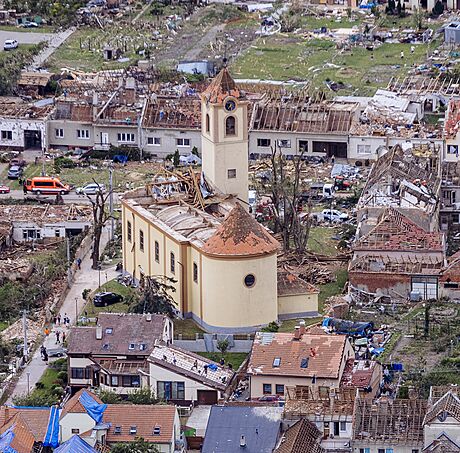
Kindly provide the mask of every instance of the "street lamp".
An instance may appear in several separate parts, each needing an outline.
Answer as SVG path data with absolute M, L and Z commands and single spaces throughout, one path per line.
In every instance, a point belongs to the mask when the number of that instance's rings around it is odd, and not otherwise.
M 75 297 L 75 325 L 77 325 L 78 315 L 78 297 Z
M 100 292 L 101 286 L 101 264 L 102 263 L 98 262 L 98 267 L 97 265 L 98 271 L 98 289 Z
M 26 373 L 27 377 L 27 394 L 29 397 L 30 393 L 30 372 L 28 372 Z

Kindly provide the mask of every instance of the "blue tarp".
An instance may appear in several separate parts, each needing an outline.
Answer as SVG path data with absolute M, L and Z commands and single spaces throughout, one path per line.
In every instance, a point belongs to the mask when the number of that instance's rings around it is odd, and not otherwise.
M 90 416 L 96 423 L 100 423 L 103 417 L 104 412 L 107 407 L 107 404 L 100 404 L 88 393 L 85 390 L 81 395 L 79 399 L 80 402 Z
M 47 447 L 52 446 L 50 447 L 56 448 L 59 444 L 59 422 L 60 414 L 61 410 L 58 408 L 53 406 L 50 410 L 49 420 L 46 434 L 43 442 L 43 446 Z
M 335 318 L 325 318 L 323 321 L 322 326 L 332 330 L 333 331 L 340 334 L 344 334 L 352 336 L 367 336 L 371 333 L 374 328 L 373 322 L 357 322 Z
M 13 439 L 15 435 L 13 431 L 13 429 L 14 425 L 0 435 L 0 451 L 4 453 L 18 453 L 15 449 L 10 446 Z
M 60 446 L 54 450 L 54 453 L 97 453 L 97 451 L 88 444 L 77 435 L 75 435 Z

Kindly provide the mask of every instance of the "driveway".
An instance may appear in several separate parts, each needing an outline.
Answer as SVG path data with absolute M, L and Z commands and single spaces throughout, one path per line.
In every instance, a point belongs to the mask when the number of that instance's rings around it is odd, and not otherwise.
M 3 44 L 5 40 L 10 39 L 14 39 L 18 41 L 20 45 L 23 44 L 37 44 L 43 41 L 50 41 L 54 35 L 49 33 L 27 32 L 22 32 L 8 31 L 0 30 L 0 41 L 1 51 L 3 51 Z

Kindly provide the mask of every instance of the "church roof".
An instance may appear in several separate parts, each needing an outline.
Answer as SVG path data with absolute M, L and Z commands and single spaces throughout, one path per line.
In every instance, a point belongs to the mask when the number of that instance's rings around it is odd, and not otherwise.
M 234 80 L 228 72 L 227 68 L 223 68 L 219 74 L 215 77 L 211 83 L 202 94 L 206 101 L 212 103 L 219 103 L 223 102 L 226 97 L 231 96 L 237 99 L 242 99 L 244 96 L 242 92 L 238 89 Z
M 210 238 L 206 242 L 203 247 L 204 252 L 211 255 L 222 256 L 254 256 L 275 253 L 278 249 L 280 245 L 263 226 L 261 226 L 238 202 L 227 217 Z

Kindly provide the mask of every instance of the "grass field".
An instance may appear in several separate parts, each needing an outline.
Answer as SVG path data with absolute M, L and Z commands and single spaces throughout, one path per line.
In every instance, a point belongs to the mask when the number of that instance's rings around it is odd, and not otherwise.
M 363 47 L 356 47 L 348 51 L 336 49 L 335 44 L 331 41 L 316 39 L 307 40 L 291 35 L 280 35 L 272 37 L 260 38 L 232 65 L 232 74 L 238 78 L 249 78 L 277 80 L 309 80 L 316 89 L 327 89 L 325 82 L 330 80 L 339 83 L 345 84 L 345 88 L 340 90 L 340 94 L 347 94 L 372 95 L 378 87 L 386 85 L 392 76 L 406 74 L 409 68 L 424 62 L 427 51 L 435 49 L 437 44 L 422 44 L 416 45 L 414 53 L 410 52 L 411 44 L 386 43 L 370 51 Z M 404 54 L 404 59 L 399 58 L 402 50 Z
M 93 179 L 100 183 L 105 184 L 108 188 L 109 180 L 109 173 L 108 169 L 99 163 L 95 163 L 96 168 L 86 167 L 64 168 L 58 173 L 55 170 L 53 163 L 50 161 L 45 164 L 45 171 L 47 175 L 59 177 L 64 183 L 79 187 L 89 183 L 93 182 Z M 151 177 L 158 171 L 158 165 L 147 163 L 141 164 L 133 162 L 125 166 L 116 164 L 114 167 L 113 179 L 114 189 L 117 192 L 126 190 L 126 183 L 132 183 L 136 186 L 141 185 Z M 29 178 L 36 176 L 41 176 L 42 169 L 42 165 L 29 164 L 25 169 L 24 177 Z M 21 188 L 17 180 L 7 180 L 7 169 L 6 167 L 0 176 L 0 182 L 7 185 L 13 189 L 19 189 Z
M 337 232 L 337 228 L 321 227 L 312 227 L 310 231 L 310 235 L 308 241 L 308 249 L 314 252 L 323 254 L 333 256 L 337 255 L 337 251 L 336 246 L 338 241 L 331 239 Z
M 28 28 L 6 25 L 1 25 L 0 27 L 0 31 L 18 32 L 29 33 L 53 33 L 55 32 L 55 28 L 51 26 L 46 25 L 35 28 Z
M 95 307 L 91 299 L 88 301 L 83 310 L 83 312 L 87 312 L 88 317 L 93 317 L 102 312 L 109 313 L 127 313 L 129 307 L 127 301 L 129 301 L 134 294 L 134 289 L 126 286 L 122 285 L 115 280 L 112 280 L 108 282 L 101 284 L 101 288 L 95 290 L 92 296 L 96 293 L 101 292 L 112 292 L 119 294 L 123 296 L 124 300 L 123 302 L 112 305 L 105 307 Z M 101 283 L 104 282 L 104 271 L 101 271 Z
M 224 358 L 226 365 L 230 363 L 235 371 L 237 370 L 246 358 L 248 354 L 247 353 L 243 353 L 227 352 L 223 355 L 219 352 L 199 352 L 198 354 L 216 362 L 219 362 L 222 357 Z

